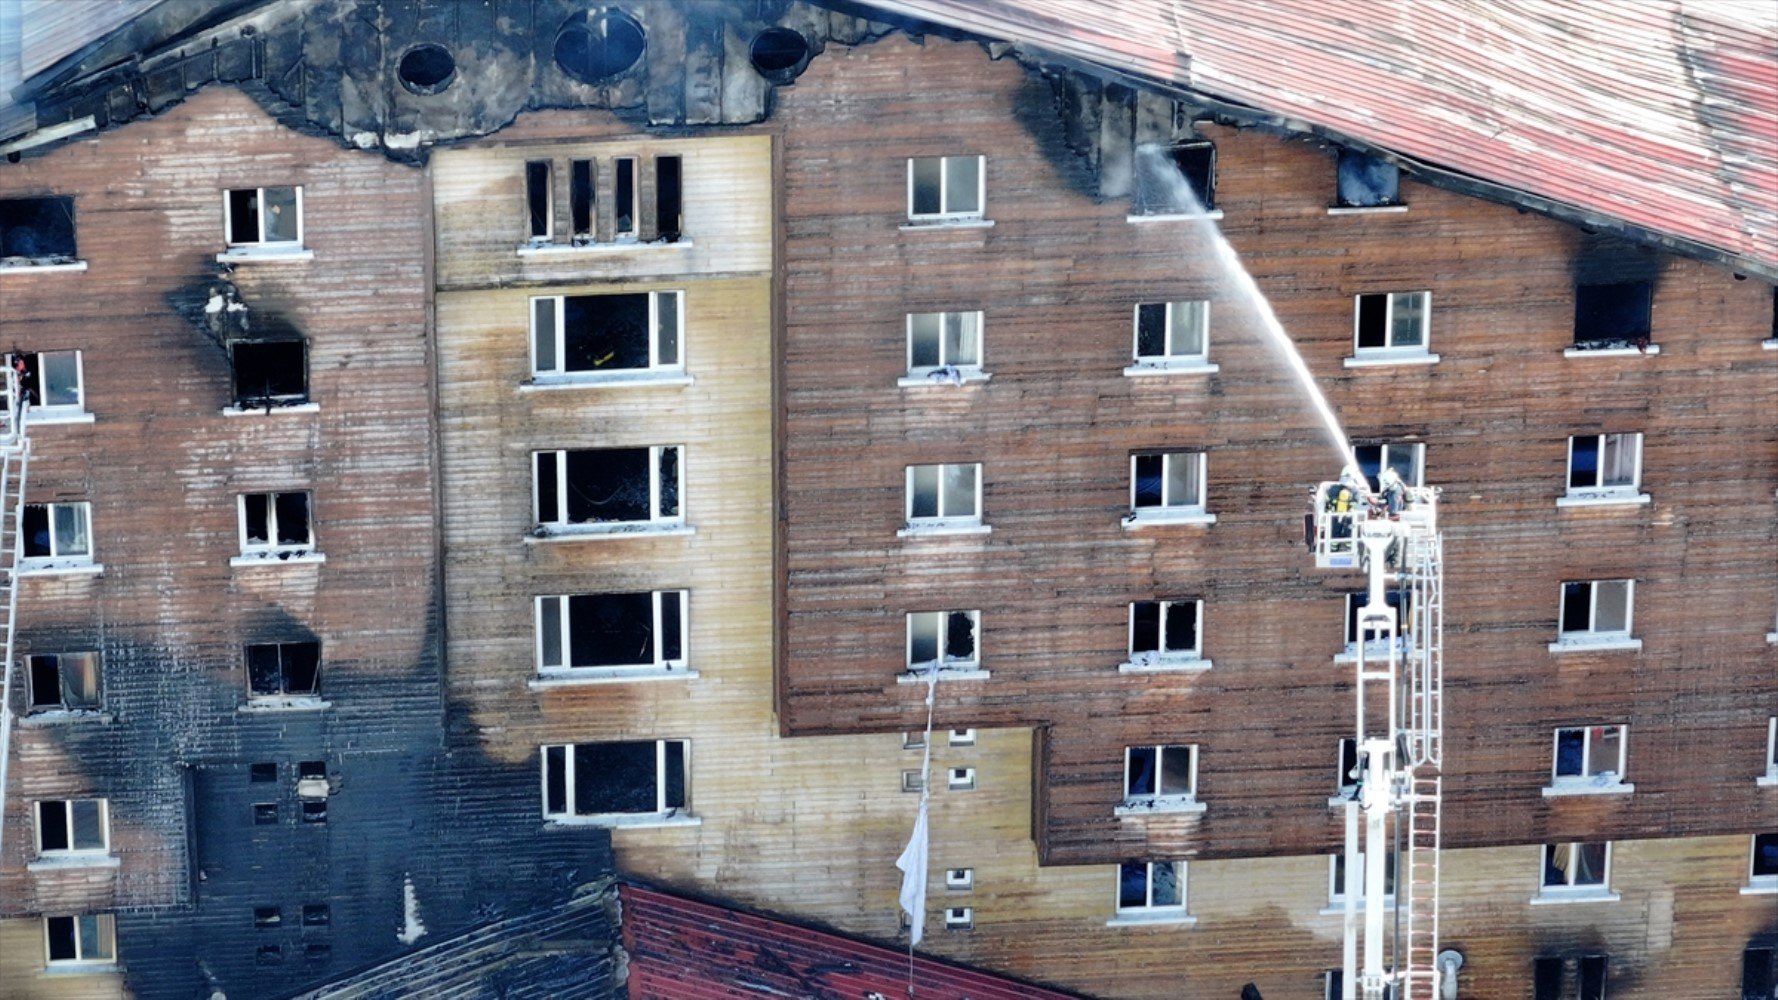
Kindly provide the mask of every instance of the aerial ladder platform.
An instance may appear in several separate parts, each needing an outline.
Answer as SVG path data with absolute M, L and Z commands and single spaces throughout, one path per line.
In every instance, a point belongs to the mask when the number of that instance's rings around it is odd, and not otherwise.
M 5 412 L 0 422 L 0 614 L 5 618 L 0 624 L 0 635 L 3 678 L 0 682 L 0 849 L 4 844 L 4 821 L 6 816 L 13 715 L 12 685 L 15 672 L 15 644 L 18 603 L 18 565 L 22 555 L 23 503 L 30 447 L 26 424 L 30 402 L 21 382 L 21 373 L 10 365 L 5 366 Z

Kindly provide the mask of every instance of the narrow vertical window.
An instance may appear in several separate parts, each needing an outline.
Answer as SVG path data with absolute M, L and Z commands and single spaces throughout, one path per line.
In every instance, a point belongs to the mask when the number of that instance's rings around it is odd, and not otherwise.
M 621 157 L 614 160 L 614 232 L 617 239 L 635 239 L 637 227 L 637 206 L 636 161 L 634 157 Z
M 660 239 L 670 243 L 679 241 L 682 234 L 682 158 L 678 156 L 662 156 L 656 158 L 656 207 L 657 231 Z
M 532 242 L 549 242 L 553 231 L 553 202 L 551 188 L 551 164 L 547 161 L 529 161 L 525 165 L 528 235 Z
M 573 243 L 578 246 L 595 240 L 595 216 L 594 162 L 590 160 L 573 160 L 570 164 L 570 209 Z

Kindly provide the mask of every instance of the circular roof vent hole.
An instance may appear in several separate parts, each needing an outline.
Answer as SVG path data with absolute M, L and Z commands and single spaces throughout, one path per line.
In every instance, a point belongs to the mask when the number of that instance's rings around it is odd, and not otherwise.
M 449 50 L 440 45 L 432 43 L 422 43 L 409 48 L 402 56 L 397 69 L 398 78 L 407 89 L 416 94 L 435 94 L 447 89 L 454 80 L 456 70 L 455 59 Z
M 564 25 L 555 42 L 554 57 L 559 67 L 570 76 L 585 83 L 599 83 L 625 72 L 636 64 L 645 50 L 646 42 L 644 31 L 636 20 L 622 11 L 607 9 L 590 16 L 584 15 L 571 19 Z
M 775 83 L 786 83 L 795 78 L 806 67 L 810 54 L 810 45 L 806 38 L 797 31 L 781 27 L 773 27 L 756 34 L 750 48 L 750 60 L 754 68 L 767 79 Z

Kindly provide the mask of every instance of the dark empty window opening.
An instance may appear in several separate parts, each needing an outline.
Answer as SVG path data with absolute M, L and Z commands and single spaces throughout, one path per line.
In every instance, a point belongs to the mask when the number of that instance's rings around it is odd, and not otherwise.
M 314 824 L 327 823 L 328 802 L 324 799 L 309 799 L 301 802 L 301 819 L 303 823 Z
M 258 553 L 289 556 L 312 550 L 314 541 L 310 519 L 310 494 L 304 490 L 287 492 L 243 494 L 241 498 L 241 541 L 243 553 Z
M 610 668 L 669 670 L 684 668 L 685 590 L 635 593 L 552 596 L 538 597 L 539 667 L 541 671 Z
M 1648 282 L 1627 282 L 1611 284 L 1578 285 L 1575 292 L 1574 347 L 1584 349 L 1646 349 L 1650 343 L 1651 330 L 1652 288 Z
M 328 961 L 331 957 L 331 945 L 326 942 L 309 942 L 304 945 L 304 959 L 311 961 Z
M 303 761 L 298 763 L 298 779 L 327 779 L 327 769 L 325 760 L 316 761 Z
M 656 181 L 656 214 L 658 239 L 670 243 L 677 242 L 682 236 L 682 158 L 678 156 L 662 156 L 655 159 Z
M 276 762 L 259 762 L 250 765 L 250 782 L 257 783 L 276 782 L 278 773 L 278 766 Z
M 1167 147 L 1144 145 L 1137 149 L 1134 166 L 1134 215 L 1191 215 L 1214 210 L 1215 146 L 1207 141 Z
M 254 912 L 254 926 L 259 929 L 274 929 L 282 926 L 282 914 L 280 908 L 272 906 L 270 907 L 255 907 Z
M 267 944 L 256 947 L 255 960 L 257 965 L 266 966 L 280 965 L 283 961 L 283 955 L 281 945 Z
M 424 95 L 436 94 L 448 88 L 454 80 L 456 69 L 454 57 L 448 49 L 435 43 L 422 43 L 409 48 L 403 55 L 398 65 L 397 74 L 404 87 L 415 94 Z
M 551 164 L 547 161 L 528 161 L 525 166 L 528 221 L 528 235 L 533 242 L 546 242 L 550 240 L 552 232 Z
M 614 160 L 615 180 L 614 207 L 615 214 L 614 233 L 617 239 L 635 239 L 637 226 L 637 202 L 636 159 L 631 157 L 621 157 Z
M 330 922 L 330 907 L 326 904 L 305 904 L 302 909 L 302 925 L 307 926 L 327 926 Z
M 1343 149 L 1338 152 L 1336 206 L 1341 207 L 1383 207 L 1401 205 L 1399 191 L 1399 166 L 1364 153 Z
M 1396 631 L 1398 636 L 1411 631 L 1412 605 L 1409 592 L 1405 590 L 1393 590 L 1385 592 L 1385 603 L 1396 611 Z M 1350 648 L 1359 641 L 1359 621 L 1361 612 L 1368 604 L 1368 594 L 1360 592 L 1347 595 L 1345 642 Z M 1362 638 L 1366 644 L 1386 639 L 1384 631 L 1377 628 L 1365 628 Z
M 108 848 L 108 802 L 104 799 L 79 799 L 75 800 L 42 800 L 37 803 L 37 817 L 38 849 L 41 854 L 80 852 L 105 852 Z
M 570 193 L 572 238 L 576 246 L 592 242 L 595 238 L 595 209 L 594 162 L 590 160 L 573 160 L 570 164 Z
M 1755 834 L 1752 843 L 1752 855 L 1750 865 L 1750 873 L 1753 878 L 1765 880 L 1778 880 L 1778 832 Z
M 276 825 L 279 821 L 279 808 L 277 803 L 257 803 L 252 806 L 253 825 Z
M 100 706 L 100 658 L 97 652 L 74 652 L 26 656 L 31 712 L 76 711 L 96 711 Z
M 681 482 L 678 446 L 644 448 L 535 452 L 535 499 L 537 524 L 545 530 L 573 525 L 670 524 L 683 520 L 679 500 Z
M 781 85 L 791 82 L 806 68 L 811 50 L 808 40 L 799 32 L 784 27 L 772 27 L 761 31 L 752 41 L 749 52 L 750 62 L 757 71 L 770 82 Z
M 1778 995 L 1778 946 L 1750 944 L 1743 952 L 1742 1000 L 1771 1000 Z
M 75 263 L 76 257 L 73 197 L 0 198 L 0 266 L 18 266 Z
M 1533 1000 L 1563 1000 L 1563 990 L 1565 974 L 1565 963 L 1561 958 L 1543 957 L 1534 960 L 1533 971 Z
M 687 807 L 688 745 L 683 739 L 589 744 L 544 746 L 542 758 L 546 818 L 627 814 L 672 814 Z
M 284 341 L 235 341 L 230 346 L 235 384 L 235 401 L 240 409 L 254 409 L 303 404 L 308 402 L 306 342 L 299 340 Z
M 663 292 L 535 298 L 532 303 L 534 375 L 544 377 L 588 373 L 680 368 L 681 292 Z
M 320 644 L 314 641 L 249 644 L 244 648 L 251 695 L 255 697 L 312 697 L 318 694 Z
M 601 83 L 630 69 L 640 60 L 646 45 L 644 30 L 632 17 L 618 10 L 606 9 L 592 15 L 583 14 L 572 18 L 563 25 L 556 38 L 553 51 L 555 61 L 560 69 L 574 79 L 591 84 Z

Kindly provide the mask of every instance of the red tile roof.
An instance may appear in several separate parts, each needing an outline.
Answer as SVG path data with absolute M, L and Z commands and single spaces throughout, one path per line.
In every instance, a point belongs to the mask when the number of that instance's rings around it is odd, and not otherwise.
M 1429 165 L 1691 242 L 1778 273 L 1778 4 L 1760 0 L 1341 0 L 871 0 L 887 11 L 1030 46 L 1266 112 L 1385 149 Z
M 625 885 L 620 888 L 623 942 L 628 955 L 628 989 L 631 1000 L 732 1000 L 749 997 L 794 998 L 798 1000 L 862 1000 L 879 994 L 883 1000 L 904 1000 L 907 996 L 909 961 L 905 951 L 637 886 Z M 914 1000 L 1081 1000 L 1077 995 L 1017 982 L 918 954 L 913 962 Z

